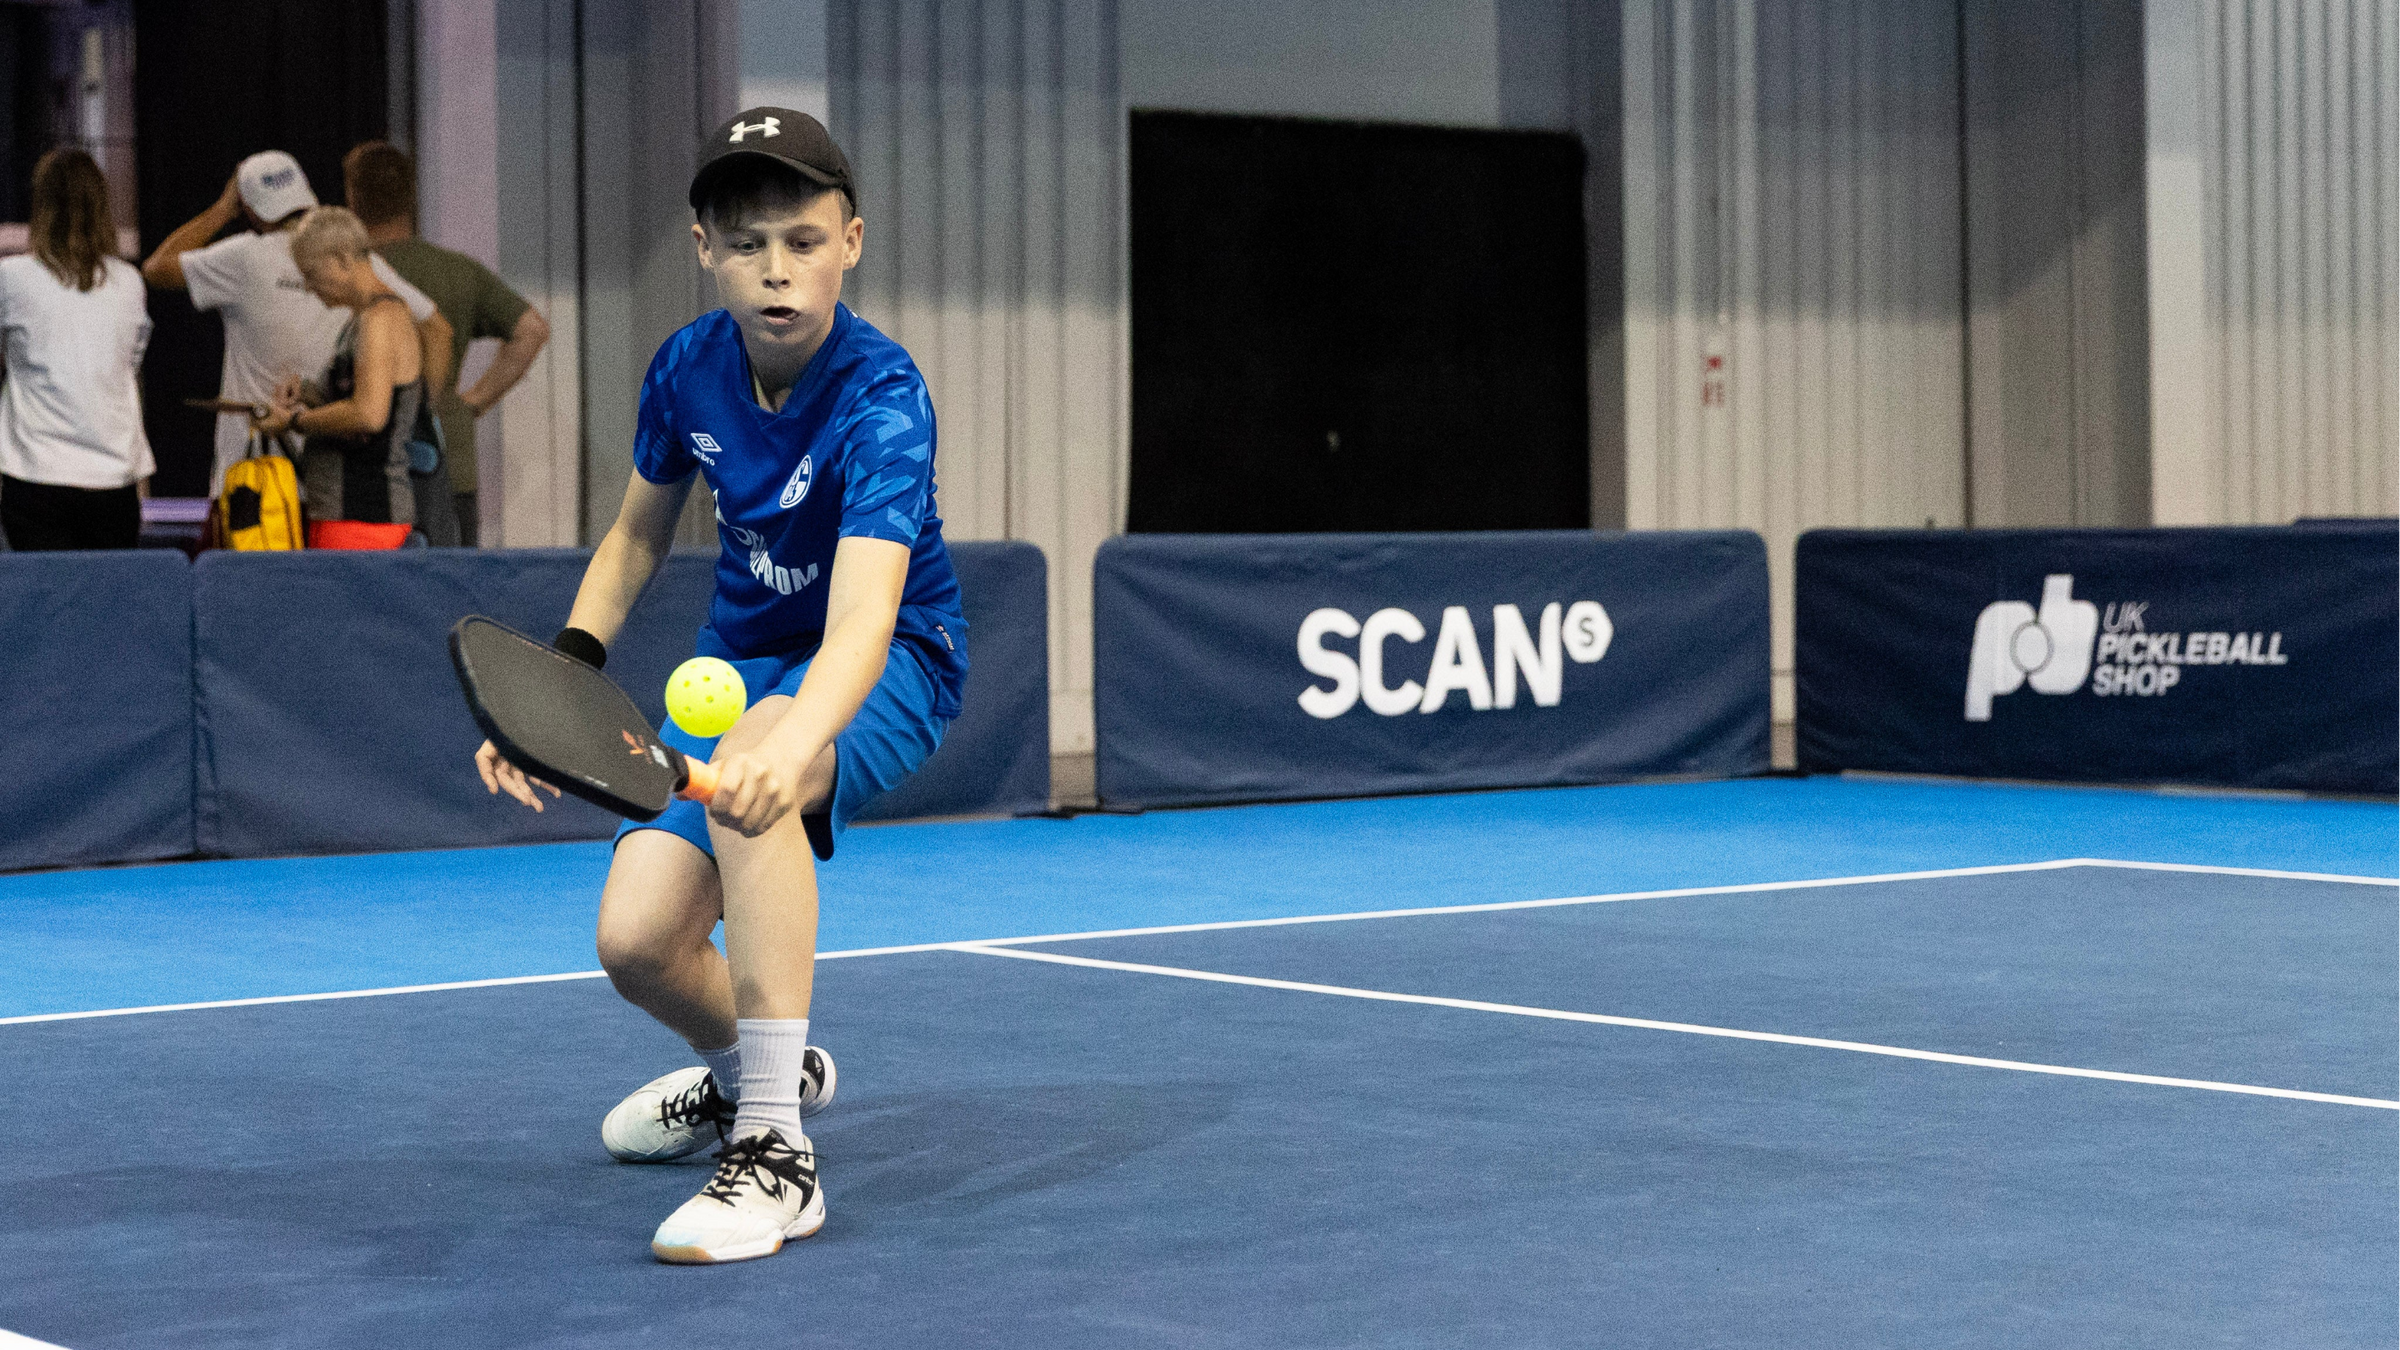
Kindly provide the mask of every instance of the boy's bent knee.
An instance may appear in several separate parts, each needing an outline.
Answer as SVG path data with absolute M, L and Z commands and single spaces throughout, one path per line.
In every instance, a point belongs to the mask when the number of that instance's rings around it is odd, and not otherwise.
M 628 928 L 619 929 L 603 924 L 597 936 L 598 956 L 603 969 L 620 990 L 651 987 L 660 983 L 679 955 L 660 933 Z
M 662 831 L 637 831 L 620 841 L 602 901 L 595 941 L 602 967 L 621 990 L 654 985 L 706 943 L 721 911 L 713 861 L 683 838 Z

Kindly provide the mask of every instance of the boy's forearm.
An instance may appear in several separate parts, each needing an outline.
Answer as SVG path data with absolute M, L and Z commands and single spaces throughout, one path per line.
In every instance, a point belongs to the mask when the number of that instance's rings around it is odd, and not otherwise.
M 599 544 L 582 580 L 567 625 L 586 631 L 606 646 L 613 645 L 631 609 L 661 563 L 660 553 L 622 527 L 613 527 Z
M 867 612 L 848 615 L 827 632 L 791 707 L 760 746 L 761 753 L 783 758 L 798 767 L 812 762 L 857 713 L 882 676 L 887 661 L 896 615 Z

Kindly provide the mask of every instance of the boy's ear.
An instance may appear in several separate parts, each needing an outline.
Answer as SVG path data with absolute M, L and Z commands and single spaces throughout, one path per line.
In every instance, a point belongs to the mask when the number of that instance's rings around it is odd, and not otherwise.
M 713 262 L 707 233 L 703 225 L 696 221 L 691 227 L 699 264 L 703 269 L 713 270 Z
M 853 215 L 844 229 L 844 260 L 843 267 L 845 271 L 855 268 L 862 254 L 864 224 L 863 217 Z

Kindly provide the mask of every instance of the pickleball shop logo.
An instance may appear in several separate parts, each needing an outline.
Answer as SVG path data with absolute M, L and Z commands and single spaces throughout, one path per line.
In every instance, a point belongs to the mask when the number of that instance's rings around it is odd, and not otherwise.
M 2084 687 L 2088 678 L 2094 697 L 2163 696 L 2182 682 L 2184 667 L 2235 665 L 2282 666 L 2288 663 L 2280 631 L 2149 631 L 2151 601 L 2112 601 L 2105 607 L 2074 597 L 2071 573 L 2046 576 L 2040 608 L 2021 601 L 1997 601 L 1980 612 L 1974 632 L 1965 697 L 1965 721 L 1990 722 L 1993 700 L 2029 685 L 2040 695 L 2068 695 Z
M 1462 696 L 1467 709 L 1477 712 L 1515 707 L 1522 691 L 1538 707 L 1553 707 L 1561 702 L 1565 659 L 1587 665 L 1603 659 L 1615 633 L 1607 611 L 1596 600 L 1547 603 L 1532 626 L 1514 603 L 1495 606 L 1491 618 L 1491 660 L 1487 665 L 1474 617 L 1465 606 L 1444 607 L 1424 678 L 1387 682 L 1405 660 L 1390 644 L 1422 644 L 1429 630 L 1415 614 L 1400 608 L 1380 608 L 1362 622 L 1344 609 L 1328 607 L 1312 611 L 1298 627 L 1297 652 L 1302 667 L 1331 686 L 1312 684 L 1297 695 L 1301 708 L 1316 719 L 1337 719 L 1362 701 L 1372 713 L 1386 717 L 1441 711 L 1454 693 Z M 1357 644 L 1351 651 L 1327 644 L 1336 639 Z
M 2009 695 L 2028 683 L 2040 694 L 2065 695 L 2081 687 L 2089 672 L 2099 621 L 2098 608 L 2090 602 L 2072 598 L 2072 575 L 2046 576 L 2040 611 L 2023 601 L 2001 601 L 1988 605 L 1977 619 L 1966 689 L 1965 720 L 1990 721 L 1993 697 Z

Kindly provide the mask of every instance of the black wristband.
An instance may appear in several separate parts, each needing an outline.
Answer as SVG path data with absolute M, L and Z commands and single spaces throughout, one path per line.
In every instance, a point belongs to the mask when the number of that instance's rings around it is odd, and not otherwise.
M 577 627 L 570 626 L 561 629 L 550 645 L 562 653 L 582 661 L 596 669 L 604 668 L 607 657 L 605 646 L 593 635 Z

